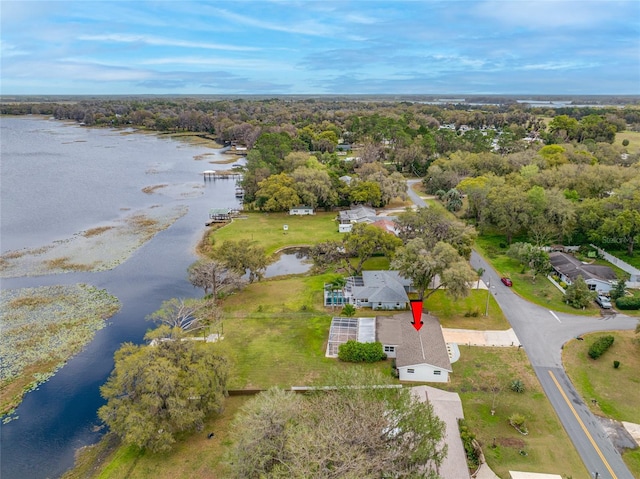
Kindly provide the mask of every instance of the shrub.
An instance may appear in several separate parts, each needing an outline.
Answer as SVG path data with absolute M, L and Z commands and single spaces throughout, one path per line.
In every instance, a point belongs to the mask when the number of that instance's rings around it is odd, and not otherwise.
M 352 317 L 354 316 L 356 312 L 356 308 L 351 304 L 345 304 L 343 308 L 342 307 L 341 315 L 344 316 L 348 317 Z
M 618 309 L 625 310 L 635 310 L 640 309 L 640 297 L 635 296 L 631 297 L 622 296 L 616 299 L 616 305 Z
M 593 359 L 597 359 L 605 352 L 610 348 L 614 341 L 614 337 L 610 335 L 600 337 L 593 342 L 589 348 L 588 353 L 589 357 Z
M 510 388 L 511 390 L 518 393 L 522 393 L 525 391 L 525 387 L 523 382 L 519 379 L 518 379 L 511 381 Z
M 463 444 L 467 458 L 467 462 L 469 469 L 476 469 L 480 464 L 479 456 L 474 443 L 475 441 L 475 436 L 469 429 L 464 419 L 458 419 L 458 423 L 460 434 Z
M 525 420 L 526 420 L 525 416 L 519 413 L 513 413 L 509 418 L 509 424 L 515 428 L 521 433 L 526 435 L 529 432 L 525 424 Z
M 559 285 L 564 289 L 568 288 L 567 287 L 567 283 L 563 281 L 560 281 Z
M 613 363 L 613 367 L 616 369 L 618 369 L 620 365 L 620 361 L 616 360 L 614 360 Z
M 339 346 L 338 357 L 341 361 L 350 362 L 364 362 L 371 363 L 386 359 L 386 356 L 383 351 L 382 343 L 378 342 L 366 343 L 362 343 L 352 340 L 350 340 Z

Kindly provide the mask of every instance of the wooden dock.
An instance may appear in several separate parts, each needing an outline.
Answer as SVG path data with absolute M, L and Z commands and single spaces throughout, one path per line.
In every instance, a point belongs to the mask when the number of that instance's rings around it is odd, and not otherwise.
M 236 179 L 242 176 L 238 171 L 228 170 L 205 170 L 202 174 L 205 181 L 209 180 L 226 179 Z
M 212 208 L 209 213 L 209 221 L 204 224 L 207 226 L 209 226 L 215 223 L 223 223 L 231 221 L 232 218 L 236 218 L 240 215 L 240 211 L 236 209 L 228 208 Z

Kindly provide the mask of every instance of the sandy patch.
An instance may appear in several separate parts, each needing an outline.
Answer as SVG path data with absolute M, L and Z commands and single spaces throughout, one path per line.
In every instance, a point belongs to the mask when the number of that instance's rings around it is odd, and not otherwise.
M 167 228 L 187 212 L 187 205 L 176 206 L 156 206 L 141 210 L 131 212 L 125 217 L 110 224 L 97 227 L 78 233 L 71 237 L 36 249 L 29 249 L 7 252 L 0 257 L 0 277 L 14 277 L 64 273 L 74 271 L 98 271 L 111 269 L 123 262 L 137 249 L 159 232 Z

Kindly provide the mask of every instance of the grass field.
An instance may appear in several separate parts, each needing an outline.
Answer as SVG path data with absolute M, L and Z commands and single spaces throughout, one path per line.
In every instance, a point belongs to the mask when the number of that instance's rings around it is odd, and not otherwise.
M 502 479 L 510 478 L 508 470 L 520 470 L 553 473 L 575 478 L 588 477 L 588 473 L 560 424 L 551 406 L 542 391 L 524 353 L 512 348 L 472 348 L 463 348 L 461 359 L 453 365 L 454 372 L 446 389 L 458 392 L 462 398 L 464 411 L 469 427 L 477 435 L 489 464 Z M 167 479 L 193 477 L 210 478 L 228 478 L 227 462 L 232 443 L 230 437 L 231 421 L 238 408 L 246 401 L 247 397 L 229 397 L 222 415 L 210 418 L 202 432 L 186 436 L 171 453 L 157 455 L 144 453 L 136 448 L 112 446 L 111 452 L 97 447 L 87 449 L 74 472 L 67 475 L 64 479 L 78 479 L 82 477 L 96 477 L 102 479 L 128 478 L 133 479 L 152 477 L 156 479 Z M 525 415 L 529 434 L 524 437 L 508 424 L 508 417 L 516 411 Z M 513 393 L 507 386 L 512 379 L 522 379 L 527 389 L 523 394 Z M 96 468 L 99 473 L 91 474 L 92 463 L 102 456 L 105 466 Z M 493 387 L 500 388 L 494 402 Z M 206 439 L 209 432 L 215 432 L 213 440 Z M 491 415 L 491 408 L 495 406 L 495 414 Z
M 594 414 L 621 421 L 640 423 L 640 374 L 640 346 L 639 337 L 632 331 L 615 331 L 611 332 L 602 332 L 584 335 L 584 341 L 573 340 L 566 344 L 563 350 L 563 363 L 568 375 L 586 404 L 588 404 Z M 610 349 L 597 360 L 590 359 L 587 355 L 588 348 L 596 338 L 609 333 L 616 339 Z M 640 477 L 640 449 L 626 451 L 623 457 L 635 477 Z M 614 369 L 613 360 L 621 361 L 619 368 Z M 593 404 L 592 399 L 598 401 Z
M 310 245 L 329 240 L 339 240 L 344 237 L 338 231 L 337 223 L 335 221 L 336 213 L 319 212 L 310 216 L 292 216 L 285 213 L 246 213 L 247 219 L 236 219 L 231 223 L 214 231 L 205 241 L 211 244 L 212 237 L 217 245 L 228 240 L 246 239 L 257 242 L 265 248 L 266 253 L 270 255 L 281 248 L 289 246 L 299 246 Z M 283 225 L 288 225 L 288 229 L 285 233 Z
M 629 144 L 626 148 L 628 152 L 632 154 L 636 153 L 640 153 L 640 132 L 626 131 L 616 133 L 614 144 L 622 146 L 622 142 L 626 139 L 629 140 Z
M 219 347 L 229 356 L 232 366 L 230 388 L 266 388 L 276 385 L 287 387 L 294 385 L 322 384 L 322 379 L 332 368 L 353 366 L 323 357 L 332 311 L 322 307 L 322 284 L 336 275 L 328 274 L 320 276 L 299 276 L 255 283 L 224 301 L 225 318 L 221 328 L 224 338 Z M 464 347 L 460 361 L 453 364 L 452 382 L 444 387 L 461 393 L 465 415 L 481 441 L 490 464 L 505 479 L 509 469 L 544 471 L 584 477 L 584 471 L 568 439 L 557 432 L 562 430 L 532 371 L 525 354 L 510 348 L 473 348 Z M 187 434 L 172 453 L 161 455 L 148 454 L 132 447 L 89 448 L 79 466 L 68 478 L 90 477 L 111 478 L 164 478 L 187 477 L 226 478 L 226 457 L 231 445 L 229 437 L 230 421 L 245 398 L 230 397 L 222 416 L 209 418 L 203 433 Z M 526 415 L 530 434 L 524 437 L 507 424 L 507 417 L 515 411 Z M 468 306 L 445 299 L 442 311 L 451 321 Z M 511 393 L 507 383 L 516 378 L 523 380 L 528 390 L 523 394 Z M 367 367 L 381 371 L 391 383 L 396 381 L 390 376 L 390 361 L 384 361 Z M 494 385 L 503 389 L 497 396 L 495 417 L 490 414 Z M 478 291 L 470 305 L 485 303 L 485 291 Z M 505 325 L 503 317 L 498 315 L 490 319 L 497 329 Z M 92 466 L 97 457 L 104 459 L 104 466 Z M 216 432 L 215 438 L 209 441 L 205 435 L 210 431 Z M 493 436 L 497 438 L 498 448 L 490 448 Z M 91 469 L 99 471 L 92 475 L 85 472 Z M 520 450 L 527 451 L 527 456 L 520 455 Z
M 475 433 L 481 445 L 489 466 L 503 479 L 510 478 L 508 470 L 533 471 L 540 473 L 556 473 L 563 477 L 584 478 L 589 476 L 580 458 L 561 425 L 550 403 L 544 394 L 524 352 L 515 348 L 495 348 L 461 347 L 461 360 L 453 364 L 453 373 L 447 389 L 458 392 L 462 399 L 465 418 L 471 431 Z M 522 435 L 507 422 L 513 412 L 525 415 L 528 435 Z M 513 379 L 519 379 L 525 384 L 525 392 L 517 393 L 510 390 L 509 385 Z M 496 414 L 491 414 L 493 408 Z
M 442 327 L 447 328 L 482 330 L 508 330 L 510 326 L 503 313 L 492 295 L 486 295 L 488 290 L 472 290 L 467 298 L 455 299 L 450 297 L 443 291 L 436 291 L 426 300 L 424 308 L 439 319 Z M 484 315 L 487 303 L 487 296 L 489 297 L 488 316 Z

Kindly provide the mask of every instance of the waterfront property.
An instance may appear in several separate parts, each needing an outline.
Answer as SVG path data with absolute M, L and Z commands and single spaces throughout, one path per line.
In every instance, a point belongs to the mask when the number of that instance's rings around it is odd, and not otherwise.
M 350 232 L 354 223 L 373 223 L 376 219 L 376 213 L 375 209 L 361 205 L 357 205 L 348 210 L 339 211 L 338 221 L 339 225 L 339 232 L 342 233 Z
M 384 352 L 390 357 L 395 357 L 399 380 L 407 381 L 428 382 L 448 382 L 452 369 L 449 355 L 440 324 L 437 318 L 428 314 L 422 314 L 423 327 L 417 331 L 411 323 L 413 314 L 407 312 L 388 317 L 376 317 L 376 338 L 382 343 Z
M 409 306 L 408 293 L 411 289 L 411 281 L 403 277 L 396 271 L 364 271 L 362 275 L 347 278 L 344 288 L 336 288 L 330 284 L 325 284 L 324 291 L 324 306 L 342 306 L 350 304 L 356 307 L 369 307 L 375 310 L 406 310 Z
M 382 344 L 386 357 L 395 358 L 399 379 L 404 381 L 423 382 L 448 382 L 452 370 L 449 353 L 447 348 L 439 321 L 435 317 L 428 314 L 422 314 L 423 327 L 417 332 L 411 323 L 412 313 L 404 312 L 390 317 L 386 316 L 359 318 L 334 317 L 331 324 L 326 352 L 326 357 L 337 357 L 340 345 L 352 340 L 364 343 L 378 341 Z

